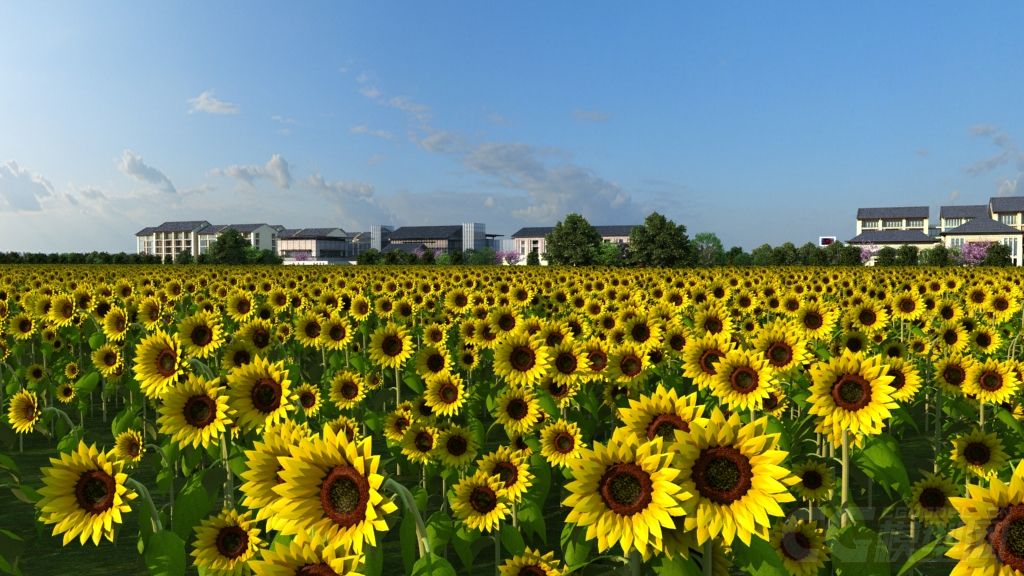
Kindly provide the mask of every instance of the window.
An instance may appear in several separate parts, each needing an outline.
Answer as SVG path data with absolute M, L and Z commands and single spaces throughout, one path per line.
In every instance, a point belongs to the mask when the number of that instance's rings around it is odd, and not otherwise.
M 1014 237 L 1010 237 L 1008 238 L 1003 238 L 1002 243 L 1010 248 L 1010 256 L 1012 260 L 1016 263 L 1018 255 L 1018 243 L 1019 239 Z
M 964 218 L 946 218 L 945 221 L 945 228 L 954 228 L 959 226 L 965 223 Z
M 862 229 L 874 229 L 878 228 L 878 220 L 866 220 L 862 222 Z
M 883 228 L 888 229 L 895 229 L 903 227 L 903 221 L 900 219 L 884 219 L 883 222 Z
M 950 248 L 962 248 L 964 244 L 964 238 L 958 237 L 954 238 L 950 238 L 949 243 Z
M 924 219 L 911 219 L 907 221 L 907 226 L 910 228 L 924 228 Z
M 1012 226 L 1015 226 L 1017 222 L 1016 214 L 1000 214 L 999 221 L 1004 224 Z

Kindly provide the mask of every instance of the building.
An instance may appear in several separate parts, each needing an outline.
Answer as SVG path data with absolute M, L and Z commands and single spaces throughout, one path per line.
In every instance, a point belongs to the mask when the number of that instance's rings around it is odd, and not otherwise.
M 1015 228 L 1019 230 L 1024 230 L 1024 197 L 994 197 L 990 199 L 989 207 L 992 219 L 997 220 L 1001 223 Z
M 544 257 L 546 250 L 546 236 L 553 231 L 555 227 L 523 227 L 511 236 L 514 250 L 518 251 L 521 258 L 521 263 L 525 263 L 529 253 L 536 252 L 542 265 L 547 263 Z M 594 226 L 605 243 L 628 244 L 630 235 L 635 225 L 608 225 L 604 226 Z
M 459 225 L 425 226 L 404 226 L 391 231 L 386 243 L 382 241 L 382 250 L 391 245 L 416 245 L 444 253 L 461 252 L 468 250 L 480 250 L 487 247 L 487 237 L 484 223 L 464 223 Z
M 977 218 L 989 218 L 989 209 L 988 205 L 967 205 L 963 206 L 940 206 L 939 223 L 938 229 L 940 234 L 953 229 Z
M 301 229 L 286 229 L 279 232 L 277 241 L 278 249 L 277 254 L 283 259 L 285 264 L 336 264 L 347 263 L 354 257 L 348 235 L 345 231 L 339 228 L 305 228 Z
M 857 211 L 856 236 L 866 231 L 890 230 L 916 230 L 927 236 L 929 230 L 929 208 L 926 206 L 920 207 L 901 207 L 861 208 Z
M 848 241 L 848 244 L 859 246 L 863 248 L 869 247 L 876 250 L 888 247 L 896 249 L 906 245 L 911 245 L 917 247 L 919 251 L 935 247 L 940 244 L 940 240 L 916 229 L 914 230 L 870 230 L 862 232 Z M 865 264 L 874 265 L 874 255 Z
M 1016 266 L 1022 266 L 1022 252 L 1021 248 L 1024 234 L 1019 227 L 1010 225 L 990 218 L 975 218 L 957 227 L 942 233 L 943 240 L 947 248 L 961 249 L 966 243 L 1001 243 L 1009 247 L 1011 259 Z
M 194 256 L 207 253 L 209 246 L 226 230 L 233 229 L 239 232 L 252 246 L 262 250 L 268 250 L 277 254 L 277 245 L 278 233 L 283 230 L 283 226 L 272 226 L 264 223 L 253 224 L 210 225 L 200 231 L 198 237 L 198 250 Z
M 158 256 L 163 261 L 173 260 L 177 255 L 184 251 L 188 251 L 193 257 L 198 255 L 199 237 L 201 231 L 209 227 L 211 223 L 205 221 L 196 221 L 165 222 L 158 226 L 145 228 L 136 233 L 137 254 L 145 254 Z

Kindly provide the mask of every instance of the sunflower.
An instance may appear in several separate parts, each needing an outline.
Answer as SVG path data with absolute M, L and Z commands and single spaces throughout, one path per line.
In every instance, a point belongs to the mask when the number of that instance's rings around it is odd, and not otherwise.
M 812 384 L 808 401 L 811 405 L 809 412 L 817 416 L 817 431 L 828 435 L 834 445 L 838 445 L 848 431 L 854 445 L 859 446 L 865 435 L 875 435 L 882 431 L 884 422 L 898 405 L 892 398 L 894 391 L 890 384 L 894 378 L 888 375 L 888 366 L 882 363 L 878 357 L 865 358 L 861 355 L 847 352 L 826 362 L 818 362 L 811 367 Z
M 272 549 L 262 551 L 260 559 L 251 560 L 249 564 L 256 576 L 315 576 L 319 575 L 356 576 L 363 557 L 356 555 L 339 555 L 339 550 L 330 543 L 303 544 L 293 541 L 287 544 L 277 542 Z
M 609 362 L 607 370 L 607 378 L 619 384 L 629 386 L 637 385 L 643 382 L 649 367 L 649 360 L 645 350 L 632 344 L 622 344 L 613 348 L 609 356 Z
M 584 369 L 582 375 L 586 380 L 598 380 L 604 377 L 604 372 L 608 366 L 609 362 L 609 353 L 606 345 L 600 340 L 596 338 L 592 338 L 584 344 L 582 354 L 584 362 Z
M 544 344 L 544 340 L 539 336 L 530 336 L 526 331 L 517 331 L 504 336 L 499 342 L 494 352 L 494 374 L 503 378 L 512 386 L 531 387 L 538 383 L 548 371 L 550 358 L 549 348 Z
M 1003 340 L 998 332 L 986 326 L 979 325 L 969 334 L 970 344 L 973 349 L 982 355 L 992 354 L 997 352 Z
M 683 347 L 683 375 L 692 380 L 702 389 L 711 385 L 713 377 L 716 373 L 717 363 L 724 357 L 726 353 L 734 348 L 734 344 L 727 337 L 720 334 L 709 334 L 692 338 Z
M 773 386 L 773 374 L 768 367 L 768 363 L 760 353 L 739 349 L 729 350 L 717 364 L 716 373 L 711 380 L 711 391 L 720 401 L 731 409 L 742 410 L 750 410 L 761 409 L 764 400 Z
M 910 401 L 917 393 L 921 387 L 922 380 L 916 367 L 912 362 L 901 358 L 891 358 L 887 361 L 889 366 L 887 374 L 893 378 L 890 386 L 893 388 L 892 399 L 898 402 Z
M 814 502 L 823 502 L 831 499 L 832 491 L 834 487 L 834 476 L 830 467 L 820 460 L 808 460 L 791 467 L 792 474 L 797 480 L 792 489 L 804 500 Z
M 145 447 L 142 435 L 137 431 L 133 429 L 128 429 L 117 436 L 115 440 L 115 446 L 113 452 L 116 459 L 124 463 L 126 467 L 131 467 L 140 462 L 145 451 Z
M 769 368 L 773 373 L 781 373 L 802 365 L 808 360 L 810 355 L 806 347 L 806 341 L 794 327 L 782 320 L 776 320 L 765 325 L 758 331 L 753 343 L 753 348 L 762 354 L 766 360 Z
M 339 409 L 346 410 L 350 409 L 358 405 L 366 395 L 366 387 L 361 376 L 357 372 L 347 371 L 339 371 L 331 380 L 329 397 Z
M 231 425 L 228 401 L 218 378 L 207 380 L 190 374 L 186 382 L 170 387 L 163 399 L 163 403 L 159 408 L 158 422 L 161 434 L 165 434 L 181 447 L 190 445 L 194 448 L 200 445 L 204 447 L 218 443 L 219 439 Z
M 242 514 L 230 509 L 225 510 L 202 521 L 195 529 L 195 537 L 194 548 L 191 555 L 194 559 L 194 565 L 208 572 L 220 576 L 241 576 L 250 573 L 247 562 L 252 559 L 263 544 L 259 537 L 260 531 L 250 517 L 248 512 Z
M 159 399 L 184 371 L 185 364 L 181 356 L 181 350 L 178 341 L 160 330 L 145 338 L 137 347 L 133 370 L 143 392 L 149 399 Z
M 396 324 L 390 323 L 385 326 L 381 327 L 374 331 L 371 338 L 369 354 L 374 363 L 385 368 L 399 368 L 412 354 L 414 350 L 412 339 L 405 328 Z
M 235 334 L 236 339 L 244 340 L 251 344 L 256 351 L 261 354 L 266 354 L 268 350 L 274 343 L 277 336 L 277 331 L 270 321 L 260 318 L 254 318 L 239 327 Z
M 565 521 L 587 528 L 586 540 L 597 539 L 599 552 L 603 553 L 617 543 L 626 555 L 635 548 L 642 555 L 660 547 L 662 531 L 675 528 L 684 512 L 683 503 L 693 495 L 679 486 L 680 469 L 667 465 L 672 458 L 661 438 L 642 442 L 634 435 L 618 428 L 607 445 L 595 442 L 593 449 L 583 448 L 581 458 L 571 461 L 570 466 L 573 480 L 565 486 L 569 493 L 562 504 L 571 508 Z
M 968 370 L 966 380 L 963 386 L 964 393 L 974 396 L 982 403 L 1001 403 L 1010 400 L 1016 393 L 1020 385 L 1015 372 L 1008 363 L 1003 362 L 993 359 L 989 359 L 983 362 L 977 362 Z
M 935 331 L 935 343 L 938 348 L 948 354 L 960 353 L 966 348 L 970 342 L 967 331 L 962 323 L 958 322 L 945 322 L 937 327 Z
M 442 373 L 428 377 L 426 381 L 426 387 L 423 398 L 434 414 L 450 417 L 458 414 L 466 399 L 466 391 L 461 377 L 457 374 Z
M 527 547 L 523 553 L 508 559 L 499 567 L 499 576 L 561 576 L 565 573 L 562 562 L 554 558 L 554 552 L 542 554 L 537 550 Z
M 386 516 L 394 512 L 398 507 L 380 493 L 384 478 L 378 472 L 380 457 L 372 454 L 370 438 L 351 443 L 345 435 L 326 428 L 322 438 L 314 437 L 307 442 L 294 446 L 290 455 L 278 459 L 282 468 L 280 475 L 282 481 L 272 489 L 280 498 L 276 513 L 280 533 L 295 536 L 298 543 L 329 543 L 333 546 L 349 548 L 359 555 L 364 545 L 377 546 L 375 532 L 388 530 Z
M 578 384 L 583 377 L 588 376 L 590 372 L 583 345 L 573 340 L 567 339 L 551 348 L 552 369 L 549 376 L 555 383 L 568 387 Z
M 1009 575 L 1024 573 L 1024 480 L 1024 462 L 1018 464 L 1008 484 L 997 478 L 991 478 L 988 488 L 978 485 L 968 485 L 968 497 L 951 497 L 950 501 L 965 525 L 950 532 L 956 542 L 946 555 L 959 561 L 951 573 L 958 576 Z
M 666 389 L 663 384 L 659 384 L 652 395 L 643 395 L 637 400 L 629 399 L 629 407 L 620 409 L 618 415 L 624 426 L 639 438 L 649 440 L 660 437 L 667 441 L 673 439 L 675 430 L 688 431 L 690 423 L 694 421 L 703 421 L 702 417 L 704 406 L 697 403 L 696 393 L 681 397 L 674 389 Z
M 533 475 L 530 471 L 527 456 L 520 451 L 510 446 L 500 446 L 492 452 L 482 457 L 477 463 L 479 470 L 489 476 L 497 475 L 503 483 L 503 487 L 510 502 L 517 503 L 522 499 L 532 485 Z
M 476 457 L 479 446 L 475 438 L 469 430 L 461 426 L 452 425 L 440 432 L 437 439 L 437 454 L 444 465 L 451 468 L 462 469 L 468 466 Z
M 402 452 L 411 462 L 425 464 L 433 459 L 437 445 L 438 429 L 421 420 L 410 425 L 404 434 L 401 443 Z
M 441 348 L 436 345 L 424 345 L 416 354 L 415 368 L 417 373 L 424 379 L 434 375 L 442 374 L 448 372 L 451 367 L 451 361 L 448 355 Z
M 387 414 L 385 418 L 384 431 L 386 438 L 396 442 L 400 442 L 408 428 L 414 420 L 411 403 L 404 403 L 395 410 Z
M 868 300 L 856 306 L 849 311 L 848 320 L 855 330 L 870 335 L 885 329 L 888 322 L 888 313 L 886 309 L 878 303 L 872 300 Z
M 563 420 L 556 420 L 545 426 L 541 431 L 541 454 L 552 466 L 565 467 L 569 466 L 570 462 L 581 457 L 584 446 L 581 433 L 577 424 Z
M 185 353 L 188 357 L 199 358 L 209 358 L 224 342 L 223 330 L 220 324 L 211 313 L 199 312 L 181 321 L 178 325 L 178 338 L 184 348 Z
M 46 376 L 46 369 L 40 364 L 32 364 L 24 369 L 24 376 L 30 388 L 35 389 L 37 384 L 39 384 Z
M 92 353 L 91 358 L 93 364 L 104 377 L 113 377 L 118 373 L 123 366 L 123 361 L 120 350 L 112 344 L 103 344 Z
M 764 417 L 746 424 L 742 423 L 738 414 L 734 413 L 727 417 L 716 407 L 706 425 L 692 423 L 689 432 L 677 431 L 673 449 L 676 453 L 673 467 L 681 471 L 679 479 L 681 489 L 695 497 L 682 503 L 686 513 L 684 521 L 687 530 L 697 530 L 698 545 L 720 537 L 725 546 L 731 545 L 736 536 L 749 546 L 751 534 L 768 540 L 769 516 L 784 516 L 779 504 L 794 501 L 786 486 L 797 482 L 781 464 L 789 454 L 777 448 L 779 434 L 766 434 L 768 420 Z
M 68 294 L 59 294 L 52 299 L 48 315 L 49 320 L 54 326 L 63 327 L 70 325 L 76 316 L 75 303 L 74 299 Z
M 249 341 L 242 338 L 237 337 L 224 347 L 221 357 L 221 367 L 229 372 L 240 367 L 250 364 L 257 355 L 259 350 Z
M 321 334 L 323 330 L 322 323 L 322 318 L 316 313 L 311 311 L 307 311 L 298 316 L 295 322 L 295 338 L 303 347 L 310 348 L 317 348 L 322 345 Z
M 238 415 L 237 424 L 248 430 L 257 429 L 287 417 L 287 412 L 293 409 L 291 384 L 283 362 L 272 363 L 264 358 L 256 357 L 252 363 L 234 370 L 227 377 L 229 392 L 229 403 Z
M 127 315 L 122 308 L 116 306 L 111 308 L 103 318 L 103 333 L 108 341 L 119 342 L 123 341 L 129 327 L 129 320 Z
M 307 383 L 299 386 L 295 389 L 296 402 L 301 409 L 306 418 L 310 418 L 316 415 L 319 411 L 322 405 L 321 394 L 319 387 Z
M 245 451 L 246 471 L 240 475 L 244 482 L 240 488 L 243 495 L 242 505 L 257 512 L 256 520 L 267 520 L 267 530 L 276 530 L 275 510 L 276 504 L 280 498 L 272 489 L 281 482 L 280 472 L 282 468 L 277 458 L 288 456 L 292 447 L 308 441 L 309 430 L 291 420 L 285 420 L 279 424 L 265 428 L 263 435 L 254 442 L 253 448 Z
M 824 532 L 816 523 L 794 518 L 791 518 L 772 531 L 771 543 L 789 574 L 796 576 L 817 576 L 826 562 L 829 558 L 829 551 L 824 541 Z
M 969 373 L 973 368 L 976 362 L 969 356 L 966 357 L 959 354 L 951 354 L 938 360 L 935 365 L 935 372 L 936 380 L 942 390 L 959 396 L 963 394 L 963 389 Z
M 373 312 L 372 307 L 368 299 L 362 295 L 356 295 L 352 300 L 349 309 L 349 314 L 358 322 L 365 320 Z
M 147 297 L 141 302 L 137 313 L 137 317 L 143 324 L 147 330 L 151 330 L 159 326 L 161 319 L 161 304 L 160 300 L 154 297 Z
M 470 345 L 464 345 L 459 350 L 455 357 L 459 367 L 466 371 L 471 371 L 479 365 L 480 357 L 479 353 Z
M 533 391 L 527 389 L 507 388 L 497 397 L 495 419 L 506 428 L 506 433 L 519 435 L 527 433 L 541 420 L 541 409 Z
M 70 362 L 65 365 L 64 374 L 67 379 L 72 380 L 76 379 L 80 375 L 80 370 L 79 365 L 75 362 Z
M 996 476 L 1008 460 L 1003 443 L 993 432 L 986 433 L 980 430 L 974 430 L 969 433 L 958 437 L 953 440 L 953 450 L 951 458 L 957 467 L 970 473 L 983 478 L 991 478 Z
M 353 340 L 352 328 L 347 318 L 334 314 L 323 323 L 321 334 L 320 333 L 321 344 L 329 350 L 343 350 Z
M 625 342 L 633 345 L 645 351 L 661 346 L 663 332 L 660 323 L 654 319 L 646 317 L 645 315 L 637 315 L 622 322 L 622 326 Z
M 122 514 L 130 511 L 129 502 L 136 498 L 136 494 L 125 486 L 127 475 L 122 472 L 122 464 L 96 449 L 95 445 L 88 446 L 81 440 L 72 453 L 61 453 L 59 459 L 50 458 L 51 467 L 42 468 L 42 481 L 44 485 L 38 492 L 42 498 L 35 504 L 40 510 L 40 520 L 45 524 L 55 524 L 52 535 L 63 534 L 63 546 L 78 537 L 80 545 L 91 539 L 96 546 L 102 538 L 114 541 L 114 523 L 121 524 Z
M 13 335 L 16 340 L 29 340 L 35 332 L 36 324 L 30 315 L 24 313 L 20 313 L 10 318 L 10 325 Z
M 450 502 L 453 514 L 458 519 L 470 529 L 488 532 L 498 529 L 502 520 L 510 515 L 509 503 L 503 483 L 498 475 L 488 475 L 481 470 L 474 474 L 464 478 L 455 485 Z
M 59 401 L 64 404 L 69 404 L 75 399 L 76 393 L 73 385 L 67 381 L 57 386 L 56 392 L 56 396 Z
M 256 308 L 253 303 L 252 296 L 243 291 L 236 290 L 229 295 L 227 299 L 226 312 L 230 318 L 236 322 L 241 323 L 247 321 L 253 314 Z
M 27 390 L 21 390 L 12 396 L 8 409 L 8 419 L 12 427 L 16 432 L 21 434 L 31 432 L 41 415 L 41 411 L 38 398 L 35 392 Z
M 925 478 L 915 483 L 912 488 L 910 504 L 914 515 L 926 524 L 939 527 L 946 526 L 956 513 L 949 498 L 957 496 L 958 492 L 952 483 L 946 478 L 933 474 L 926 474 Z

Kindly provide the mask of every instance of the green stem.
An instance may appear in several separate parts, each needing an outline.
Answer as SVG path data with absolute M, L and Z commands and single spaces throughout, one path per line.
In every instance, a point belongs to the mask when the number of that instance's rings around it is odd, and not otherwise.
M 221 452 L 221 456 L 225 470 L 226 475 L 225 488 L 225 501 L 228 508 L 234 509 L 234 485 L 233 476 L 228 459 L 228 451 L 229 435 L 225 434 L 220 443 Z
M 631 576 L 643 576 L 643 560 L 638 550 L 634 549 L 630 553 L 628 557 L 629 571 Z
M 389 477 L 385 482 L 383 486 L 395 493 L 402 500 L 406 513 L 412 513 L 415 523 L 419 556 L 424 557 L 429 549 L 429 542 L 426 531 L 424 522 L 416 504 L 415 499 L 410 491 L 404 486 Z
M 843 529 L 847 526 L 849 519 L 849 513 L 847 509 L 849 494 L 849 433 L 844 428 L 842 438 L 842 449 L 841 456 L 842 460 L 841 485 L 841 515 L 840 524 Z
M 49 406 L 42 409 L 42 414 L 48 413 L 52 413 L 59 414 L 64 420 L 68 425 L 70 429 L 74 429 L 76 427 L 67 413 L 60 409 L 52 406 Z
M 159 517 L 159 514 L 150 494 L 148 490 L 143 484 L 132 478 L 128 478 L 125 483 L 133 488 L 138 493 L 139 493 L 148 506 L 152 525 L 154 531 L 159 531 L 163 529 L 162 523 Z
M 936 387 L 935 406 L 934 447 L 935 453 L 933 473 L 938 473 L 938 464 L 942 441 L 942 411 L 943 413 L 942 402 L 943 398 L 941 388 Z
M 703 570 L 704 576 L 712 576 L 713 572 L 713 559 L 714 555 L 713 548 L 713 540 L 710 539 L 705 542 L 703 555 L 702 559 L 703 563 Z

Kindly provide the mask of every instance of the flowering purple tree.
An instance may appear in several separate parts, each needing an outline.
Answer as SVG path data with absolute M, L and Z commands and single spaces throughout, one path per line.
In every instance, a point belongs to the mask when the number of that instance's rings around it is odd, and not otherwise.
M 511 250 L 501 250 L 496 252 L 496 263 L 501 264 L 514 265 L 519 263 L 521 259 L 520 255 L 517 251 Z
M 968 242 L 962 246 L 960 254 L 962 262 L 968 265 L 975 266 L 980 264 L 985 258 L 989 248 L 993 243 L 987 242 Z
M 312 257 L 310 252 L 305 251 L 300 251 L 302 252 L 297 252 L 293 254 L 293 259 L 296 261 L 303 262 L 311 260 Z
M 877 253 L 880 250 L 879 247 L 872 245 L 866 245 L 861 248 L 861 252 L 860 257 L 862 264 L 865 264 L 871 260 Z

